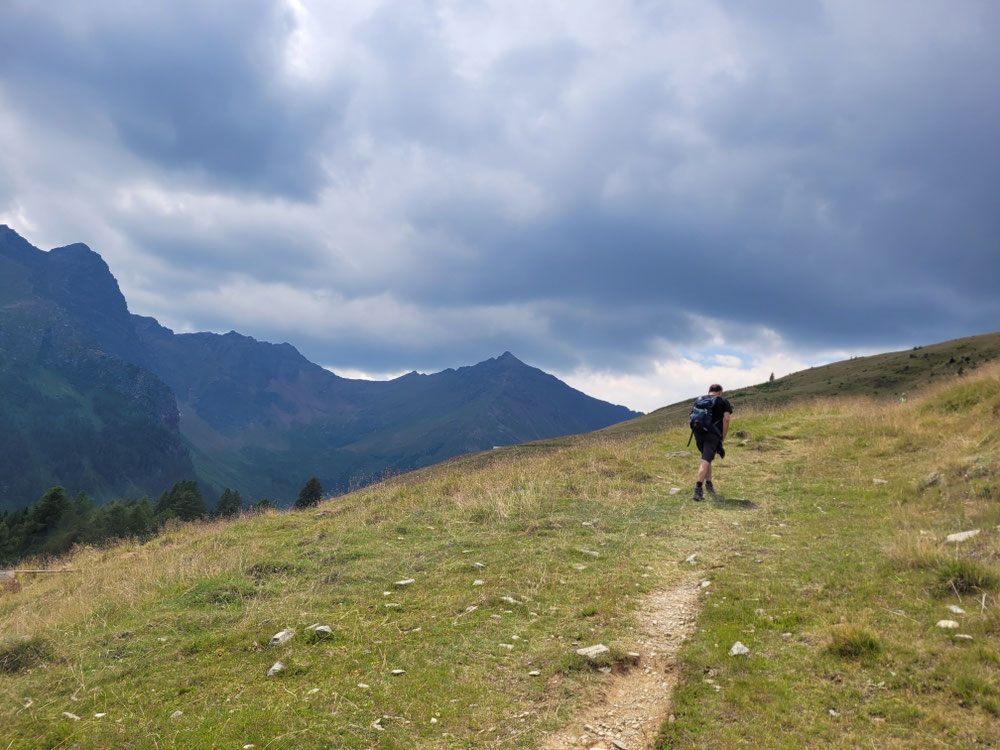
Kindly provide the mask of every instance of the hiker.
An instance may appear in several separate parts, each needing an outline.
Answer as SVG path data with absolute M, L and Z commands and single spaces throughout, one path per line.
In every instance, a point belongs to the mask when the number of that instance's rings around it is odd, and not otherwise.
M 728 432 L 733 408 L 729 401 L 722 395 L 722 385 L 712 384 L 709 388 L 708 394 L 696 400 L 691 410 L 691 429 L 701 456 L 693 498 L 696 502 L 704 500 L 703 488 L 714 497 L 716 493 L 712 481 L 711 464 L 717 454 L 724 459 L 725 454 L 723 442 Z

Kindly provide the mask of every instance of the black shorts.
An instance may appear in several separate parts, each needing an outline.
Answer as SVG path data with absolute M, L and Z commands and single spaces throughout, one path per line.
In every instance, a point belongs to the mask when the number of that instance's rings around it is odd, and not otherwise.
M 722 441 L 720 436 L 712 434 L 708 434 L 703 436 L 696 436 L 696 443 L 701 455 L 702 460 L 711 463 L 720 450 Z

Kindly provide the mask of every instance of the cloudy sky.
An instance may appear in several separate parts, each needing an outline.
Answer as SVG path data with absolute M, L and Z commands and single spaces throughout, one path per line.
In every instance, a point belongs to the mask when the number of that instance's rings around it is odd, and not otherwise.
M 135 312 L 154 316 L 177 331 L 234 329 L 260 339 L 291 342 L 311 359 L 341 374 L 378 376 L 472 364 L 507 350 L 599 397 L 646 411 L 702 391 L 711 380 L 733 388 L 825 361 L 1000 329 L 1000 4 L 992 0 L 686 0 L 319 2 L 304 0 L 49 0 L 0 1 L 0 219 L 43 250 L 81 240 L 105 257 Z

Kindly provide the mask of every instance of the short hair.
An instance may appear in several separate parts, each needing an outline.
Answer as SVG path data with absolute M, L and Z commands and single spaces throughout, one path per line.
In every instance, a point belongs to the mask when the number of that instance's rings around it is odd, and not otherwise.
M 712 393 L 717 392 L 721 393 L 723 390 L 722 386 L 718 384 L 711 384 L 707 392 Z

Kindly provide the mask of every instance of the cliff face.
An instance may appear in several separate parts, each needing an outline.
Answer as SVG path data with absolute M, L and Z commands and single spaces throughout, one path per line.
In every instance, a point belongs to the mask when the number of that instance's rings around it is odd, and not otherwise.
M 0 229 L 0 380 L 0 454 L 6 458 L 0 465 L 0 509 L 12 509 L 33 503 L 49 487 L 62 484 L 70 492 L 86 491 L 98 500 L 129 495 L 155 495 L 172 482 L 195 473 L 181 436 L 177 403 L 170 388 L 152 372 L 125 360 L 117 354 L 137 345 L 124 300 L 105 263 L 82 244 L 43 254 L 5 227 Z

